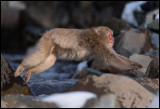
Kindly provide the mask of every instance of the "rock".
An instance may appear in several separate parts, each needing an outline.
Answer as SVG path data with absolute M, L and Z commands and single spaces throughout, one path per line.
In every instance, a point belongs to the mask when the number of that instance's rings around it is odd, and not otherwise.
M 145 73 L 145 76 L 152 78 L 159 78 L 159 56 L 157 56 L 154 58 L 153 59 L 150 63 Z
M 1 56 L 1 95 L 12 94 L 22 94 L 31 95 L 31 93 L 29 89 L 26 85 L 23 85 L 23 81 L 21 77 L 14 78 L 13 73 L 14 75 L 14 72 L 10 65 L 8 63 L 2 55 Z
M 157 79 L 153 79 L 146 77 L 137 77 L 139 78 L 135 77 L 133 78 L 131 79 L 133 79 L 143 86 L 144 87 L 151 92 L 155 94 L 159 91 L 159 78 Z
M 85 78 L 84 78 L 79 81 L 72 87 L 66 90 L 67 91 L 89 91 L 94 93 L 100 96 L 104 94 L 108 94 L 113 93 L 117 96 L 117 98 L 121 103 L 124 108 L 135 108 L 139 107 L 143 108 L 147 106 L 148 105 L 150 100 L 151 100 L 153 96 L 154 95 L 142 86 L 136 82 L 134 80 L 127 77 L 118 75 L 110 74 L 104 74 L 98 77 L 94 75 L 90 75 Z
M 138 29 L 141 25 L 143 25 L 145 21 L 144 21 L 146 14 L 143 10 L 143 12 L 141 12 L 138 10 L 139 11 L 135 10 L 133 13 L 133 14 L 138 25 Z
M 132 1 L 134 2 L 130 2 L 126 3 L 124 9 L 123 7 L 123 11 L 121 17 L 121 18 L 134 26 L 137 27 L 138 27 L 140 23 L 141 25 L 144 21 L 146 13 L 152 10 L 159 8 L 159 7 L 155 1 Z
M 159 29 L 159 19 L 154 20 L 152 23 L 151 23 L 147 25 L 148 28 L 152 30 L 153 30 L 158 33 Z
M 78 75 L 73 75 L 74 78 L 83 78 L 87 76 L 88 75 L 98 75 L 99 76 L 103 73 L 99 71 L 91 68 L 87 68 L 83 69 L 81 72 L 80 71 Z
M 159 55 L 159 49 L 157 50 L 153 50 L 145 53 L 144 55 L 149 56 L 152 58 L 154 58 L 154 57 Z
M 87 108 L 85 107 L 94 108 L 122 108 L 122 105 L 121 107 L 119 100 L 118 102 L 117 98 L 115 94 L 106 94 L 100 97 L 100 98 L 88 100 L 85 105 L 84 107 Z
M 1 108 L 7 108 L 8 103 L 3 101 L 2 99 L 1 101 Z
M 48 94 L 58 93 L 63 91 L 74 85 L 77 81 L 76 79 L 66 80 L 68 79 L 64 80 L 59 81 L 61 80 L 53 80 L 37 79 L 31 79 L 27 84 L 31 91 L 33 95 L 37 96 L 43 94 L 50 95 Z
M 3 96 L 2 95 L 1 100 L 3 100 L 3 104 L 0 104 L 4 107 L 11 108 L 47 108 L 45 107 L 51 108 L 55 108 L 57 107 L 56 104 L 52 103 L 48 103 L 40 101 L 40 100 L 35 98 L 35 97 L 27 95 L 21 95 L 23 94 L 19 95 L 9 95 L 11 94 Z
M 144 67 L 140 69 L 137 70 L 143 73 L 142 74 L 142 75 L 137 76 L 140 77 L 144 76 L 145 73 L 148 67 L 150 62 L 151 62 L 152 58 L 151 58 L 148 56 L 136 54 L 135 54 L 131 56 L 130 55 L 129 59 L 142 65 Z
M 159 9 L 155 9 L 157 10 L 152 11 L 148 13 L 147 13 L 145 21 L 145 27 L 147 27 L 147 25 L 153 22 L 156 18 L 155 18 L 158 13 L 159 13 Z
M 112 18 L 108 20 L 106 24 L 106 26 L 107 26 L 113 30 L 114 32 L 114 34 L 112 35 L 116 36 L 120 34 L 122 30 L 127 30 L 131 28 L 131 26 L 126 22 L 120 19 L 116 18 Z M 115 26 L 115 24 L 116 24 L 116 25 Z M 117 27 L 117 25 L 118 25 L 118 26 Z
M 150 41 L 150 31 L 146 30 L 141 30 L 131 29 L 126 31 L 125 31 L 115 38 L 115 41 L 114 48 L 117 52 L 118 53 L 127 57 L 128 57 L 133 54 L 138 53 L 138 54 L 141 53 L 145 53 L 145 52 L 150 50 L 152 47 Z
M 159 34 L 155 33 L 153 33 L 151 37 L 151 42 L 153 46 L 154 49 L 159 49 Z

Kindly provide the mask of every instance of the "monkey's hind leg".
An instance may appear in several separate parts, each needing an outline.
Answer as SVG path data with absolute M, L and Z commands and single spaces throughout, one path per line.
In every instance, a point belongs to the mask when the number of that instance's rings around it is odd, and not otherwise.
M 42 72 L 48 69 L 53 66 L 57 58 L 54 54 L 50 54 L 46 60 L 42 63 L 37 66 L 32 68 L 28 70 L 24 76 L 25 77 L 25 81 L 24 84 L 26 84 L 30 79 L 30 77 L 32 73 L 37 74 Z

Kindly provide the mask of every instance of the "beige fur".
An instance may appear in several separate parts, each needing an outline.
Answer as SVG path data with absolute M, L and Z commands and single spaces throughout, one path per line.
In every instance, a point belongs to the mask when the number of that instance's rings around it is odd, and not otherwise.
M 17 69 L 15 73 L 15 76 L 19 76 L 26 69 L 28 70 L 26 74 L 25 75 L 26 80 L 25 83 L 28 82 L 32 73 L 40 73 L 48 69 L 52 66 L 53 66 L 55 62 L 57 57 L 61 57 L 66 58 L 77 60 L 83 60 L 87 59 L 90 60 L 94 58 L 96 58 L 96 60 L 103 60 L 106 67 L 110 68 L 114 68 L 122 70 L 129 70 L 141 68 L 141 65 L 130 60 L 118 54 L 114 51 L 112 47 L 114 45 L 109 43 L 109 40 L 106 35 L 109 32 L 113 34 L 113 31 L 107 27 L 102 26 L 89 29 L 69 29 L 59 28 L 50 30 L 43 34 L 43 35 L 37 44 L 34 51 L 31 55 L 27 56 Z

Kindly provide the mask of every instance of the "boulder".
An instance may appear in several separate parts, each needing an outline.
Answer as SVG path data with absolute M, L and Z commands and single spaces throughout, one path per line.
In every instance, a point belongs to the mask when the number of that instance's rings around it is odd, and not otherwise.
M 79 81 L 72 87 L 66 90 L 67 91 L 89 91 L 94 93 L 100 96 L 105 95 L 103 94 L 108 94 L 113 93 L 116 95 L 118 100 L 119 100 L 123 107 L 128 108 L 136 108 L 140 107 L 138 108 L 143 107 L 143 108 L 147 106 L 152 98 L 153 98 L 153 94 L 146 89 L 135 81 L 133 79 L 123 76 L 111 74 L 104 74 L 100 76 L 99 77 L 94 75 L 90 75 L 85 78 L 84 78 Z
M 156 31 L 159 30 L 159 9 L 157 9 L 152 11 L 148 13 L 147 12 L 145 23 L 144 27 L 145 25 L 145 29 L 147 26 L 148 28 Z
M 155 33 L 153 33 L 151 37 L 151 42 L 153 46 L 154 49 L 159 49 L 159 34 Z
M 1 95 L 12 94 L 21 94 L 32 95 L 29 88 L 28 87 L 28 86 L 23 84 L 23 81 L 21 77 L 14 78 L 14 71 L 3 56 L 1 54 Z
M 143 73 L 140 73 L 143 75 L 138 75 L 138 77 L 143 77 L 149 65 L 149 64 L 152 60 L 153 59 L 148 56 L 136 54 L 135 54 L 131 56 L 130 55 L 129 59 L 142 65 L 144 67 L 140 69 L 137 70 Z
M 159 19 L 154 20 L 152 23 L 151 23 L 147 25 L 148 28 L 158 33 L 159 29 Z
M 37 96 L 43 94 L 50 95 L 48 94 L 58 93 L 63 91 L 69 88 L 74 85 L 77 81 L 78 80 L 74 79 L 68 80 L 70 79 L 62 80 L 53 80 L 37 79 L 30 79 L 30 80 L 27 84 L 31 91 L 33 95 Z
M 147 52 L 148 51 L 152 48 L 150 40 L 150 34 L 151 34 L 149 30 L 141 30 L 133 29 L 132 27 L 132 29 L 125 31 L 115 38 L 114 48 L 117 52 L 118 53 L 127 57 L 128 57 L 133 54 L 138 53 L 138 54 Z
M 143 77 L 137 77 L 139 78 L 135 77 L 133 78 L 131 79 L 133 79 L 143 86 L 144 87 L 151 92 L 155 94 L 157 94 L 157 93 L 159 90 L 159 78 L 151 79 L 153 78 Z
M 49 103 L 43 102 L 38 99 L 35 98 L 35 97 L 27 95 L 21 95 L 23 94 L 17 95 L 12 95 L 8 94 L 10 95 L 6 95 L 2 97 L 1 98 L 1 108 L 47 108 L 45 107 L 51 108 L 55 108 L 57 107 L 55 103 Z
M 122 107 L 121 103 L 117 100 L 117 98 L 115 94 L 105 94 L 100 97 L 95 99 L 91 99 L 87 101 L 84 107 L 87 108 L 122 108 Z
M 150 63 L 145 73 L 145 76 L 152 78 L 159 78 L 159 56 L 155 56 L 157 57 L 154 57 L 152 61 Z

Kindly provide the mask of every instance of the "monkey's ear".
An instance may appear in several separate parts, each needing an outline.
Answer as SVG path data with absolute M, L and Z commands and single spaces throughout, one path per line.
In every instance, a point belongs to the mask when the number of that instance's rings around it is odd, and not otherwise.
M 97 35 L 101 34 L 100 33 L 101 28 L 99 27 L 98 27 L 94 28 L 94 29 Z

